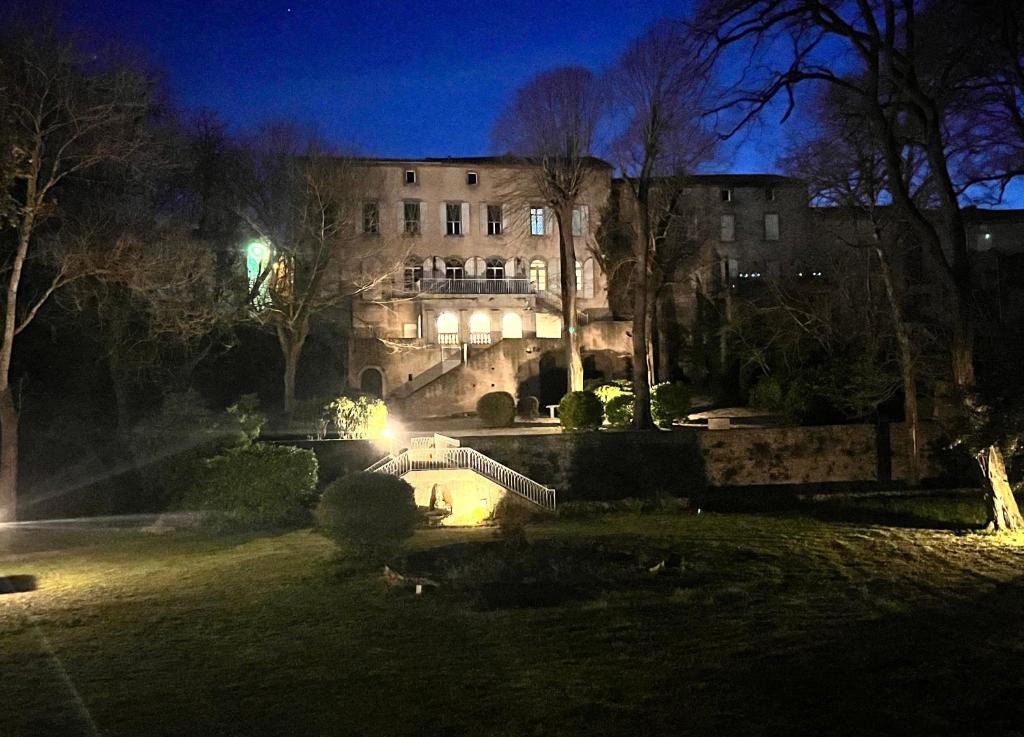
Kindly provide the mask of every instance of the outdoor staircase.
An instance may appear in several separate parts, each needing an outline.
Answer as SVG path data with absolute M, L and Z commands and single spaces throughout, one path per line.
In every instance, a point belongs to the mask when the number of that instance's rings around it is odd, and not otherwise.
M 389 398 L 404 399 L 416 391 L 439 378 L 462 364 L 462 355 L 461 348 L 442 349 L 442 360 L 424 371 L 414 376 L 412 380 L 398 386 L 390 393 Z
M 381 473 L 401 477 L 412 471 L 458 469 L 471 470 L 521 498 L 543 509 L 553 511 L 556 507 L 556 490 L 540 484 L 473 449 L 461 446 L 458 440 L 437 434 L 429 436 L 411 438 L 410 447 L 395 455 L 386 456 L 367 468 L 367 472 Z

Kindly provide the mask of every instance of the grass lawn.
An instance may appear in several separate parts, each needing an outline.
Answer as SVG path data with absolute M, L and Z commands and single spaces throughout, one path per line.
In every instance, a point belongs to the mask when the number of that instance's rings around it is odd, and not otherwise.
M 103 531 L 0 531 L 0 573 L 37 575 L 38 591 L 0 596 L 0 734 L 6 736 L 63 734 L 144 735 L 710 735 L 1022 734 L 1024 723 L 1024 547 L 983 535 L 816 519 L 808 515 L 620 514 L 548 523 L 530 530 L 531 539 L 551 545 L 674 551 L 682 557 L 682 570 L 656 579 L 638 566 L 635 586 L 611 579 L 606 588 L 555 606 L 481 608 L 448 592 L 418 597 L 386 588 L 379 578 L 340 572 L 330 543 L 306 530 L 274 536 L 219 538 Z M 421 531 L 412 543 L 418 550 L 492 540 L 492 531 Z

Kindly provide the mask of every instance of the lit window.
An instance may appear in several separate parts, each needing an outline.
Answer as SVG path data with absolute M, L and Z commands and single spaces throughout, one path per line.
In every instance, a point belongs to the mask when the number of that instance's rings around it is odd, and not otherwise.
M 418 282 L 423 278 L 423 266 L 421 261 L 416 257 L 410 257 L 406 262 L 404 268 L 404 286 L 407 291 L 415 290 Z
M 462 235 L 462 208 L 461 203 L 446 203 L 446 231 L 447 235 Z
M 368 202 L 363 204 L 363 233 L 374 234 L 379 233 L 379 210 L 378 203 L 374 202 Z
M 720 240 L 728 242 L 734 241 L 735 237 L 735 219 L 733 215 L 729 214 L 721 215 L 721 227 Z
M 722 202 L 731 202 L 733 198 L 733 193 L 732 189 L 728 188 L 724 188 L 720 190 L 720 197 Z
M 778 213 L 765 213 L 764 218 L 765 240 L 771 241 L 775 241 L 779 240 L 780 225 Z
M 503 214 L 501 205 L 487 205 L 487 231 L 488 235 L 494 236 L 502 234 L 502 230 Z
M 535 288 L 539 291 L 546 291 L 547 287 L 546 276 L 546 265 L 544 261 L 540 259 L 535 259 L 530 262 L 529 271 L 529 277 Z
M 414 170 L 405 170 L 405 184 L 417 184 L 417 172 Z
M 469 171 L 467 174 L 467 184 L 471 186 L 478 184 L 478 176 L 477 172 L 473 171 Z
M 421 232 L 420 202 L 404 202 L 404 230 L 405 234 L 416 235 Z
M 530 210 L 530 217 L 531 235 L 540 236 L 545 234 L 545 217 L 544 208 L 538 207 L 532 207 Z
M 581 262 L 577 260 L 575 263 L 575 282 L 577 291 L 581 291 L 583 283 L 583 268 Z

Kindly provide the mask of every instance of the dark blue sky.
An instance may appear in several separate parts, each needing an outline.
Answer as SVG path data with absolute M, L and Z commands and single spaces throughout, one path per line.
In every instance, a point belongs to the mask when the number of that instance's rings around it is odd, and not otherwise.
M 659 18 L 687 13 L 686 0 L 518 2 L 405 2 L 327 0 L 66 0 L 68 22 L 99 34 L 117 36 L 144 52 L 156 66 L 167 72 L 174 96 L 187 109 L 210 108 L 219 112 L 233 127 L 243 129 L 267 118 L 294 118 L 316 124 L 325 135 L 341 144 L 355 144 L 368 153 L 383 156 L 454 156 L 492 153 L 487 142 L 494 120 L 515 89 L 535 74 L 557 65 L 581 64 L 597 71 L 613 62 L 630 41 Z M 742 171 L 772 170 L 777 141 L 771 134 L 764 140 L 745 144 L 720 167 Z

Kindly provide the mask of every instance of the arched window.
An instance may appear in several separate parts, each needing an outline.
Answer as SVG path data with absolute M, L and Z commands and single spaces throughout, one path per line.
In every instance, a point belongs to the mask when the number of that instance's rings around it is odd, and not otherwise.
M 403 285 L 406 291 L 415 291 L 418 284 L 424 275 L 423 261 L 417 256 L 410 256 L 406 261 L 404 267 Z
M 502 318 L 502 338 L 523 338 L 522 327 L 522 319 L 518 313 L 512 312 L 506 312 Z
M 595 295 L 595 260 L 591 257 L 586 260 L 583 264 L 582 289 L 582 297 L 586 299 L 592 299 Z
M 444 345 L 459 344 L 459 323 L 458 318 L 453 312 L 443 312 L 438 317 L 436 323 L 438 338 L 438 343 Z
M 486 265 L 483 259 L 479 257 L 471 257 L 466 262 L 465 268 L 466 276 L 470 278 L 483 278 L 485 275 Z
M 477 311 L 471 315 L 469 321 L 470 343 L 481 344 L 489 344 L 491 341 L 491 328 L 489 315 L 485 312 Z
M 486 279 L 505 279 L 505 264 L 501 259 L 495 258 L 487 259 L 486 266 Z
M 545 262 L 541 259 L 534 259 L 530 262 L 529 269 L 529 279 L 538 291 L 547 291 L 547 271 Z
M 360 376 L 360 391 L 379 398 L 383 398 L 383 377 L 381 371 L 376 368 L 370 367 L 364 369 Z
M 460 259 L 452 257 L 447 259 L 445 263 L 445 279 L 460 279 L 464 278 L 464 269 L 462 261 Z
M 576 260 L 575 263 L 575 281 L 577 292 L 582 291 L 583 283 L 583 270 L 582 265 L 580 261 Z

